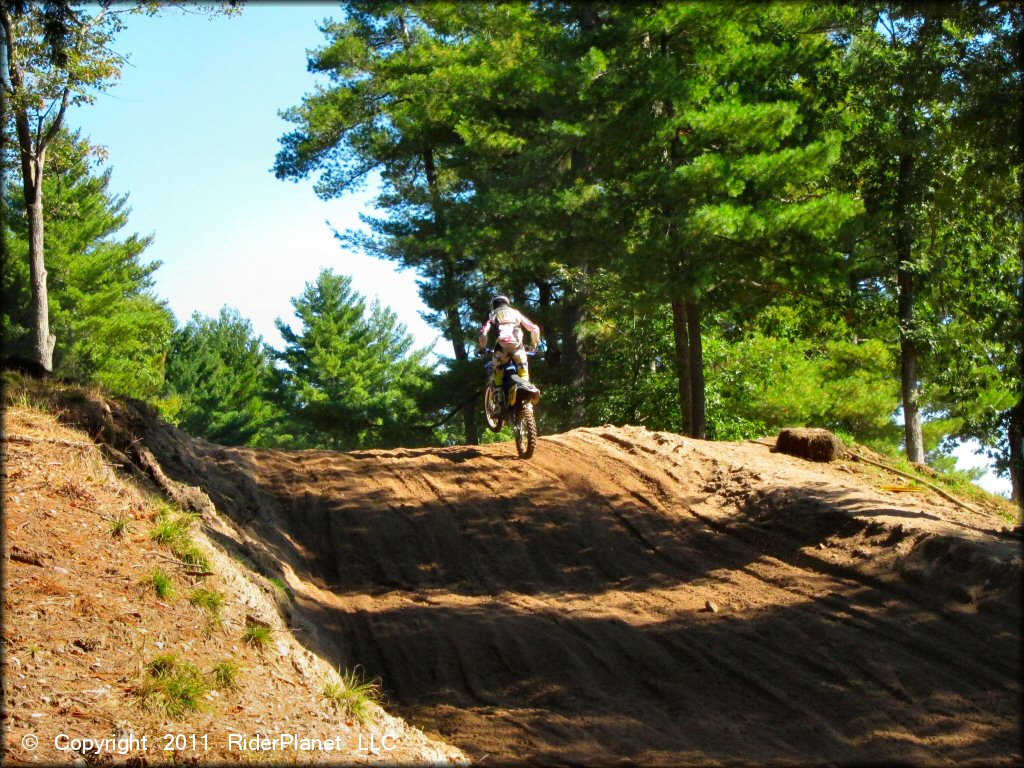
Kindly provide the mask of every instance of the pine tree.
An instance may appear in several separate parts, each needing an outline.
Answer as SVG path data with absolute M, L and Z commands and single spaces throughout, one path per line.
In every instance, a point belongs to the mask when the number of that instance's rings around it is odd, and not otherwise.
M 167 368 L 167 383 L 164 406 L 178 425 L 191 434 L 224 445 L 259 444 L 263 441 L 271 441 L 270 432 L 277 413 L 271 402 L 273 352 L 253 332 L 251 323 L 240 315 L 237 310 L 224 307 L 215 319 L 196 313 L 185 326 L 174 332 Z
M 818 66 L 835 54 L 836 45 L 815 29 L 817 17 L 806 7 L 777 4 L 761 6 L 708 3 L 670 3 L 623 7 L 619 21 L 621 39 L 594 87 L 616 105 L 594 138 L 600 153 L 609 158 L 607 187 L 628 229 L 616 268 L 639 289 L 658 295 L 672 310 L 681 417 L 687 434 L 705 436 L 703 328 L 709 313 L 737 303 L 737 294 L 749 283 L 810 280 L 826 271 L 836 258 L 830 239 L 859 208 L 853 196 L 834 191 L 829 178 L 839 155 L 840 137 L 826 128 L 817 113 L 810 83 Z
M 948 337 L 953 328 L 935 302 L 935 295 L 945 293 L 958 268 L 946 276 L 945 268 L 973 252 L 983 261 L 987 258 L 975 247 L 982 242 L 968 233 L 977 224 L 985 232 L 985 213 L 978 217 L 965 204 L 977 196 L 971 186 L 990 185 L 1001 174 L 1012 186 L 1012 169 L 1021 165 L 1012 148 L 1017 132 L 1007 130 L 1017 118 L 1005 106 L 1016 81 L 1015 109 L 1019 110 L 1020 75 L 1012 76 L 1014 64 L 1005 51 L 1005 35 L 1013 26 L 1009 10 L 966 2 L 929 5 L 876 3 L 862 7 L 850 28 L 848 65 L 843 76 L 850 90 L 843 97 L 848 138 L 844 160 L 850 187 L 856 187 L 865 200 L 866 213 L 852 254 L 865 284 L 882 285 L 881 296 L 891 298 L 900 352 L 900 373 L 907 458 L 923 463 L 928 446 L 923 419 L 935 390 L 929 380 L 949 369 L 948 360 L 934 357 L 939 335 Z M 993 97 L 988 105 L 1003 104 L 1003 114 L 978 109 L 979 95 L 987 92 Z M 981 152 L 982 143 L 997 132 L 999 151 Z M 1016 203 L 998 192 L 991 199 L 1002 199 L 1004 216 Z M 988 158 L 990 167 L 983 171 L 976 159 Z M 1002 38 L 1004 54 L 993 57 Z M 935 402 L 936 416 L 947 408 Z M 965 174 L 965 164 L 975 170 Z
M 375 302 L 368 308 L 364 297 L 353 289 L 351 278 L 325 270 L 292 301 L 300 329 L 295 330 L 279 319 L 276 324 L 286 344 L 279 356 L 278 391 L 291 431 L 280 439 L 299 447 L 328 447 L 340 450 L 422 441 L 426 435 L 418 421 L 417 399 L 427 387 L 432 371 L 426 364 L 426 352 L 413 350 L 413 339 L 392 311 Z
M 326 23 L 327 46 L 311 54 L 309 68 L 330 75 L 331 86 L 304 97 L 302 105 L 282 113 L 298 127 L 283 138 L 275 169 L 279 178 L 301 179 L 316 173 L 316 193 L 326 199 L 340 196 L 362 184 L 370 174 L 378 174 L 383 188 L 376 205 L 387 213 L 380 219 L 366 218 L 372 234 L 339 233 L 344 242 L 379 257 L 393 260 L 421 276 L 421 296 L 451 345 L 460 381 L 469 382 L 473 300 L 474 260 L 449 235 L 449 213 L 454 199 L 468 192 L 459 175 L 450 166 L 456 163 L 461 141 L 454 129 L 455 118 L 446 99 L 436 99 L 423 85 L 443 63 L 448 48 L 433 36 L 416 11 L 401 3 L 351 2 L 346 7 L 346 21 Z M 464 410 L 466 442 L 477 442 L 475 409 Z M 475 385 L 467 384 L 455 397 L 460 401 Z
M 152 238 L 135 235 L 119 236 L 127 221 L 127 196 L 115 197 L 108 190 L 113 169 L 98 170 L 96 152 L 81 138 L 61 132 L 54 138 L 50 150 L 50 173 L 44 181 L 50 318 L 54 329 L 63 340 L 54 357 L 55 371 L 63 376 L 101 384 L 114 393 L 142 398 L 155 395 L 163 385 L 165 359 L 175 321 L 165 303 L 153 294 L 153 275 L 161 263 L 141 259 Z M 4 275 L 6 343 L 16 353 L 29 354 L 33 343 L 33 312 L 26 256 L 29 236 L 23 198 L 14 188 L 8 222 L 12 269 Z

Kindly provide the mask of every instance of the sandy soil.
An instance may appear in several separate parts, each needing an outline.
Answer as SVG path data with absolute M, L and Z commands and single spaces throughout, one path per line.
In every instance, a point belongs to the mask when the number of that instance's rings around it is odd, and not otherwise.
M 541 439 L 534 461 L 517 462 L 512 445 L 337 453 L 226 449 L 115 411 L 115 422 L 130 423 L 171 479 L 201 488 L 240 532 L 218 539 L 286 580 L 296 597 L 292 619 L 305 645 L 340 666 L 359 664 L 382 679 L 391 709 L 482 761 L 601 765 L 731 762 L 1011 762 L 1021 761 L 1020 540 L 999 534 L 1008 522 L 987 511 L 968 512 L 934 495 L 886 492 L 894 477 L 854 462 L 821 465 L 771 452 L 765 445 L 708 443 L 635 428 L 592 428 Z
M 456 749 L 432 740 L 376 706 L 362 723 L 323 698 L 324 681 L 337 680 L 334 666 L 302 646 L 290 632 L 275 603 L 289 603 L 271 583 L 213 546 L 200 529 L 193 537 L 211 563 L 209 574 L 194 575 L 149 538 L 160 504 L 152 490 L 117 473 L 83 431 L 62 427 L 51 414 L 16 408 L 5 412 L 3 453 L 4 575 L 2 764 L 127 764 L 260 763 L 455 764 L 468 762 Z M 230 663 L 237 670 L 234 685 L 215 684 L 199 699 L 200 709 L 172 717 L 144 705 L 139 693 L 149 663 L 166 653 L 207 673 L 217 664 Z M 218 592 L 225 600 L 218 621 L 188 599 L 197 587 Z M 272 628 L 270 643 L 255 648 L 242 640 L 250 616 Z M 174 581 L 175 593 L 161 598 L 142 582 L 158 567 Z M 312 749 L 297 744 L 270 751 L 253 739 L 285 735 L 308 739 Z M 130 521 L 121 535 L 111 534 L 111 521 L 120 518 Z M 83 747 L 85 739 L 110 741 L 97 752 Z M 212 530 L 231 531 L 228 521 L 215 521 Z M 320 749 L 328 740 L 336 750 Z

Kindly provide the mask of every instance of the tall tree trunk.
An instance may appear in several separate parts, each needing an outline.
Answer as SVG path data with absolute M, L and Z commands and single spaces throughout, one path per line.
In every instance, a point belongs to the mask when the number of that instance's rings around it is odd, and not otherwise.
M 682 423 L 682 432 L 688 436 L 692 431 L 692 391 L 690 359 L 691 355 L 688 334 L 688 328 L 686 306 L 682 298 L 675 298 L 671 302 L 675 348 L 674 361 L 677 374 L 679 404 Z
M 562 329 L 563 340 L 560 361 L 563 376 L 562 380 L 568 399 L 568 406 L 563 421 L 563 429 L 572 429 L 583 425 L 586 420 L 585 386 L 586 382 L 586 361 L 580 350 L 578 335 L 578 327 L 582 317 L 582 308 L 577 297 L 567 296 L 563 299 L 562 312 Z
M 15 116 L 21 159 L 24 195 L 28 214 L 30 283 L 33 312 L 33 357 L 45 372 L 53 372 L 53 354 L 56 338 L 50 331 L 49 324 L 47 273 L 45 265 L 43 193 L 42 180 L 45 161 L 45 146 L 32 151 L 33 144 L 27 115 L 19 111 Z
M 706 404 L 705 385 L 703 369 L 703 356 L 700 306 L 696 298 L 691 295 L 686 300 L 686 318 L 689 342 L 689 356 L 688 361 L 690 372 L 690 386 L 691 390 L 690 405 L 690 436 L 700 439 L 706 439 Z
M 6 29 L 0 21 L 0 274 L 8 274 L 8 256 L 6 232 L 7 210 L 6 196 L 4 192 L 7 187 L 7 170 L 6 159 L 8 110 L 7 105 L 7 96 Z M 0 345 L 5 346 L 6 338 L 0 338 Z M 8 330 L 4 327 L 0 332 Z
M 911 266 L 913 237 L 911 195 L 911 189 L 914 159 L 910 152 L 900 155 L 896 194 L 897 198 L 896 214 L 899 218 L 896 232 L 898 305 L 898 318 L 900 338 L 901 384 L 906 453 L 909 460 L 918 463 L 925 463 L 922 417 L 919 406 L 918 351 L 914 338 L 916 327 L 914 308 L 914 284 Z M 904 127 L 904 139 L 909 129 Z
M 469 358 L 464 339 L 463 329 L 458 306 L 457 277 L 453 261 L 448 253 L 438 252 L 435 258 L 440 262 L 442 270 L 442 281 L 441 292 L 444 297 L 444 309 L 446 320 L 445 332 L 452 343 L 455 359 L 460 362 L 467 363 Z M 439 237 L 443 238 L 447 228 L 440 191 L 438 187 L 434 154 L 432 146 L 426 146 L 423 152 L 424 168 L 430 194 L 434 225 Z M 479 435 L 477 427 L 477 410 L 475 404 L 463 408 L 463 420 L 466 444 L 474 445 L 479 443 Z M 403 34 L 406 34 L 404 17 L 399 17 Z
M 1024 399 L 1010 410 L 1008 430 L 1009 454 L 1009 468 L 1011 483 L 1011 498 L 1019 504 L 1024 511 Z
M 59 109 L 47 126 L 40 117 L 37 134 L 33 137 L 26 109 L 21 105 L 14 110 L 14 120 L 19 148 L 24 195 L 28 214 L 29 234 L 30 285 L 33 308 L 33 354 L 42 371 L 53 372 L 53 355 L 56 339 L 50 331 L 48 302 L 47 273 L 45 266 L 43 198 L 43 175 L 47 146 L 61 128 L 71 97 L 71 88 L 67 86 L 63 89 Z M 11 36 L 12 22 L 6 5 L 0 14 L 0 24 L 3 28 L 2 52 L 5 56 L 1 72 L 5 94 L 23 92 L 24 74 L 20 66 L 11 66 L 10 54 L 13 43 Z
M 56 339 L 55 335 L 50 332 L 49 324 L 47 274 L 44 258 L 44 221 L 40 187 L 38 197 L 28 207 L 30 243 L 29 252 L 31 289 L 34 317 L 34 328 L 33 351 L 35 358 L 46 372 L 53 372 L 53 355 Z
M 922 416 L 919 405 L 918 366 L 918 350 L 911 336 L 914 329 L 913 300 L 913 283 L 912 274 L 906 269 L 901 267 L 898 271 L 898 310 L 900 331 L 901 385 L 906 451 L 908 459 L 913 462 L 925 463 Z
M 570 429 L 582 426 L 586 423 L 586 390 L 587 370 L 586 361 L 579 339 L 579 330 L 587 297 L 588 260 L 584 256 L 579 265 L 582 276 L 582 288 L 566 289 L 562 301 L 562 331 L 563 341 L 560 359 L 562 379 L 568 399 L 566 414 L 563 420 L 564 428 Z M 570 166 L 573 180 L 578 181 L 588 178 L 591 172 L 589 160 L 580 147 L 574 147 L 570 153 Z M 587 253 L 587 246 L 580 242 L 586 238 L 579 237 L 579 223 L 574 219 L 570 219 L 566 249 L 569 254 Z M 594 25 L 594 16 L 586 7 L 582 7 L 580 23 L 585 27 Z
M 8 59 L 9 16 L 5 13 L 0 13 L 0 274 L 7 274 L 8 255 L 6 234 L 7 208 L 5 190 L 7 189 L 6 156 L 8 133 L 8 94 L 10 86 Z M 0 338 L 0 342 L 6 341 Z
M 1018 324 L 1016 337 L 1017 347 L 1017 391 L 1018 401 L 1015 407 L 1011 410 L 1008 428 L 1009 456 L 1009 467 L 1011 482 L 1011 498 L 1017 502 L 1024 512 L 1024 231 L 1018 235 L 1017 251 L 1020 269 L 1017 285 L 1018 301 Z M 1020 209 L 1024 211 L 1024 144 L 1018 143 L 1018 190 Z M 1024 44 L 1017 49 L 1018 64 L 1024 64 Z
M 469 361 L 469 354 L 463 339 L 461 322 L 457 309 L 451 307 L 446 310 L 446 331 L 452 343 L 456 361 L 465 363 Z M 463 423 L 465 431 L 465 440 L 467 445 L 475 445 L 480 443 L 477 425 L 477 407 L 474 403 L 463 409 Z

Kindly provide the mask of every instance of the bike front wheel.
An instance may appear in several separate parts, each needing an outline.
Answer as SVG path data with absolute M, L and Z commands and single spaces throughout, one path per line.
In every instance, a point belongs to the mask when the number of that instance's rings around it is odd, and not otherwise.
M 488 428 L 495 432 L 501 431 L 504 421 L 500 399 L 497 389 L 493 385 L 489 385 L 485 388 L 484 397 L 484 408 L 485 418 Z
M 519 457 L 523 459 L 530 459 L 535 452 L 538 436 L 538 432 L 532 404 L 528 403 L 517 410 L 514 416 L 514 430 L 516 447 Z

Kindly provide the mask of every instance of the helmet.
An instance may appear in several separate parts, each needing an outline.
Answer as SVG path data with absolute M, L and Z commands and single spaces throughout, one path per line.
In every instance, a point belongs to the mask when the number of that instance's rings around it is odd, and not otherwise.
M 492 310 L 496 310 L 499 306 L 508 305 L 510 304 L 508 297 L 501 295 L 497 295 L 492 298 L 491 302 L 491 306 Z

